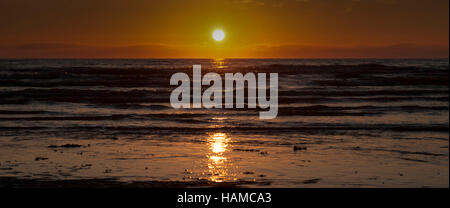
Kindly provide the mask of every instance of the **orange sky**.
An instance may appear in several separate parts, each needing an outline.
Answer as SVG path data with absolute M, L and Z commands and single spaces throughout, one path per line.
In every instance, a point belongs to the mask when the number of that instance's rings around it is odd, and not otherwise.
M 169 0 L 161 1 L 139 0 L 1 0 L 0 5 L 0 58 L 7 58 L 362 58 L 449 58 L 449 0 L 221 0 Z M 215 42 L 211 37 L 213 30 L 218 28 L 223 29 L 227 35 L 223 42 Z

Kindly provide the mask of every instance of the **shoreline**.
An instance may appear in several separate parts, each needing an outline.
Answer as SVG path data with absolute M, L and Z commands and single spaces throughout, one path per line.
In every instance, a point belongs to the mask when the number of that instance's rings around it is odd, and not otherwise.
M 0 188 L 242 188 L 246 185 L 254 185 L 266 188 L 272 183 L 269 181 L 247 181 L 225 182 L 215 182 L 207 180 L 187 181 L 131 181 L 129 182 L 121 181 L 116 178 L 79 179 L 56 180 L 46 179 L 26 179 L 15 177 L 0 177 Z

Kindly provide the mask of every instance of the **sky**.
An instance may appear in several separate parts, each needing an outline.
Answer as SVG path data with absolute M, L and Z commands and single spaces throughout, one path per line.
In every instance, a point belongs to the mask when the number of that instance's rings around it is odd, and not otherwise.
M 169 0 L 161 1 L 139 0 L 0 0 L 0 58 L 449 58 L 449 0 L 188 0 Z M 215 29 L 222 29 L 225 33 L 225 39 L 219 42 L 212 39 L 212 34 Z

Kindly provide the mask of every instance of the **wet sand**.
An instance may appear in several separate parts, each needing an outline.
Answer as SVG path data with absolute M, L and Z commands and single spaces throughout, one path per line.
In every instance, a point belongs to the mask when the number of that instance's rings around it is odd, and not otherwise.
M 243 187 L 446 187 L 448 183 L 448 173 L 445 141 L 440 142 L 442 152 L 437 153 L 387 150 L 377 147 L 376 141 L 358 138 L 348 141 L 330 138 L 340 149 L 330 148 L 334 145 L 323 146 L 317 138 L 314 143 L 291 145 L 278 144 L 274 146 L 259 145 L 276 142 L 276 136 L 269 140 L 266 136 L 250 140 L 244 135 L 235 135 L 231 133 L 209 133 L 200 136 L 185 134 L 186 141 L 154 141 L 148 138 L 135 139 L 124 136 L 97 140 L 74 140 L 68 143 L 66 139 L 56 140 L 33 141 L 31 146 L 28 141 L 15 142 L 20 148 L 2 148 L 2 155 L 12 155 L 15 160 L 1 162 L 2 179 L 1 186 L 22 187 L 69 187 L 73 185 L 83 187 L 212 187 L 222 186 Z M 442 158 L 442 162 L 429 162 L 436 158 Z M 388 156 L 390 160 L 379 160 Z

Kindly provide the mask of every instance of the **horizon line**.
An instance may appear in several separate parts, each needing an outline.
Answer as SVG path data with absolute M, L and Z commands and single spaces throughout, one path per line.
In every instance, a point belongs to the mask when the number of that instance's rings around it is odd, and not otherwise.
M 396 60 L 400 59 L 411 60 L 417 59 L 416 60 L 450 59 L 450 57 L 437 57 L 433 58 L 419 57 L 405 57 L 401 58 L 395 57 L 344 57 L 340 58 L 334 57 L 319 57 L 321 58 L 313 57 L 309 58 L 305 57 L 285 57 L 287 58 L 279 57 L 263 58 L 257 57 L 253 57 L 235 58 L 231 57 L 227 58 L 188 58 L 190 57 L 182 58 L 160 57 L 139 58 L 141 57 L 120 57 L 122 58 L 114 57 L 95 57 L 91 58 L 87 57 L 33 57 L 29 58 L 23 57 L 0 57 L 0 60 L 25 60 L 23 59 L 32 60 L 41 60 L 46 59 L 50 60 L 79 59 L 107 59 L 114 60 L 112 59 L 122 60 L 126 59 L 139 60 L 159 60 L 163 59 L 172 60 L 217 60 L 236 59 L 234 60 L 243 59 L 252 60 L 270 59 L 277 60 L 275 59 L 294 60 L 314 60 L 346 59 L 387 59 Z

